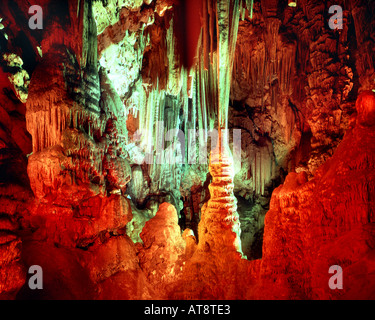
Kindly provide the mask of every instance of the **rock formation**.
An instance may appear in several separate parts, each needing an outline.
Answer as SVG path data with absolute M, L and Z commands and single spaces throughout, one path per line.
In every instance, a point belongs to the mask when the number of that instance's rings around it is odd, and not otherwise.
M 314 178 L 308 181 L 306 173 L 289 173 L 283 185 L 275 189 L 271 198 L 270 211 L 266 214 L 263 253 L 260 272 L 262 287 L 253 295 L 267 298 L 332 299 L 374 299 L 374 292 L 365 282 L 372 281 L 371 273 L 373 268 L 372 257 L 374 252 L 373 235 L 374 179 L 373 170 L 374 152 L 373 148 L 375 136 L 372 129 L 375 124 L 372 118 L 375 96 L 373 92 L 363 91 L 357 101 L 357 119 L 355 127 L 347 132 L 332 158 L 319 168 Z M 331 265 L 340 265 L 343 269 L 346 283 L 343 290 L 332 290 L 328 287 L 329 269 Z
M 282 0 L 181 1 L 173 0 L 37 0 L 34 4 L 43 8 L 43 29 L 29 28 L 29 0 L 5 0 L 0 7 L 0 299 L 332 299 L 373 298 L 374 237 L 375 89 L 375 30 L 373 1 L 358 0 L 338 1 L 299 0 L 295 7 Z M 328 287 L 329 269 L 334 264 L 343 268 L 344 289 L 335 291 Z M 28 268 L 37 264 L 43 268 L 44 290 L 30 290 Z M 343 14 L 334 23 L 342 22 L 342 29 L 332 28 L 330 5 L 340 6 Z

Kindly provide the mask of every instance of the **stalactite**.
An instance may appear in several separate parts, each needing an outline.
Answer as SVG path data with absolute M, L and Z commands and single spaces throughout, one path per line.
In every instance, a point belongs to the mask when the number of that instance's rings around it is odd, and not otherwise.
M 279 81 L 279 86 L 280 90 L 283 95 L 288 95 L 290 96 L 293 92 L 293 86 L 292 77 L 294 73 L 295 58 L 296 52 L 296 46 L 294 43 L 283 47 L 278 53 L 278 66 L 277 70 Z
M 178 188 L 178 182 L 177 167 L 173 165 L 168 167 L 159 164 L 163 158 L 167 163 L 172 156 L 172 150 L 167 148 L 161 152 L 155 153 L 152 147 L 160 144 L 160 136 L 172 129 L 179 128 L 180 110 L 182 106 L 183 122 L 182 126 L 186 137 L 190 129 L 204 134 L 196 143 L 190 144 L 187 137 L 185 141 L 185 156 L 184 163 L 196 162 L 200 156 L 199 151 L 201 147 L 205 145 L 208 134 L 208 130 L 213 129 L 219 114 L 223 115 L 218 125 L 222 128 L 227 128 L 230 84 L 240 14 L 239 0 L 218 2 L 207 0 L 203 5 L 203 26 L 199 40 L 196 63 L 190 72 L 182 67 L 177 69 L 174 64 L 178 59 L 175 48 L 173 31 L 173 20 L 171 23 L 160 51 L 165 47 L 168 67 L 167 77 L 168 81 L 166 88 L 160 86 L 159 77 L 155 75 L 152 76 L 154 85 L 148 94 L 145 110 L 139 109 L 140 131 L 144 130 L 148 133 L 142 138 L 142 144 L 151 157 L 152 161 L 148 169 L 149 176 L 160 189 L 166 181 L 165 175 L 169 176 L 168 180 Z M 165 132 L 156 131 L 154 123 L 170 118 L 176 121 L 165 121 Z M 187 96 L 188 86 L 190 91 L 190 102 Z M 169 100 L 168 95 L 174 97 Z M 195 159 L 191 160 L 191 154 Z
M 233 2 L 221 1 L 217 2 L 217 47 L 218 56 L 217 57 L 218 61 L 217 70 L 219 87 L 218 85 L 218 107 L 220 111 L 218 115 L 219 128 L 227 129 L 227 119 L 229 103 L 230 86 L 233 64 L 239 21 L 239 0 L 234 0 Z
M 276 110 L 277 103 L 276 96 L 277 93 L 274 81 L 277 77 L 277 39 L 279 28 L 281 21 L 276 18 L 268 18 L 266 21 L 265 44 L 266 48 L 266 56 L 267 58 L 265 64 L 265 69 L 266 69 L 265 73 L 267 76 L 267 83 L 271 90 L 271 101 L 273 109 Z
M 241 46 L 237 46 L 234 60 L 235 62 L 233 70 L 234 77 L 237 79 L 241 79 L 241 81 L 245 81 L 250 84 L 250 95 L 254 97 L 260 96 L 264 95 L 264 87 L 267 82 L 267 65 L 266 54 L 264 44 L 260 43 L 253 47 L 249 47 L 248 44 Z
M 250 19 L 253 19 L 253 5 L 254 0 L 246 0 L 246 6 L 248 10 L 250 13 Z

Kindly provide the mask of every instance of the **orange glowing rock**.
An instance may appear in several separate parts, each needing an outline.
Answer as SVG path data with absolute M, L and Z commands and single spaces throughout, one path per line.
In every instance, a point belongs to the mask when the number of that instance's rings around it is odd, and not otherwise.
M 238 251 L 242 256 L 240 237 L 240 229 L 239 216 L 237 212 L 237 200 L 233 193 L 234 183 L 233 185 L 234 171 L 230 151 L 225 148 L 219 151 L 219 147 L 211 152 L 209 169 L 212 176 L 212 181 L 209 187 L 211 197 L 207 204 L 202 207 L 202 213 L 198 231 L 199 235 L 199 249 L 206 251 L 223 251 L 225 247 L 230 251 Z
M 139 256 L 140 260 L 140 265 L 145 272 L 150 282 L 161 290 L 163 289 L 165 283 L 172 282 L 177 275 L 180 268 L 180 259 L 184 254 L 186 244 L 181 234 L 181 230 L 178 224 L 178 218 L 176 210 L 173 205 L 165 202 L 161 204 L 155 216 L 146 223 L 140 235 L 143 242 L 143 246 L 140 250 Z
M 369 90 L 367 90 L 362 92 L 361 93 L 358 98 L 356 103 L 356 107 L 358 115 L 357 119 L 358 123 L 364 126 L 371 126 L 375 125 L 375 93 Z

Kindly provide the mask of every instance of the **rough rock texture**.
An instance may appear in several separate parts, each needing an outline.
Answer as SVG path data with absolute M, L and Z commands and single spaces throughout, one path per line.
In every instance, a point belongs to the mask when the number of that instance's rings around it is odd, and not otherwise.
M 38 297 L 55 299 L 102 298 L 121 296 L 128 299 L 135 297 L 150 297 L 145 278 L 139 264 L 134 244 L 126 235 L 126 224 L 133 219 L 130 201 L 123 195 L 131 178 L 131 170 L 123 147 L 127 141 L 126 121 L 121 101 L 104 69 L 98 70 L 97 61 L 97 34 L 90 1 L 70 1 L 65 3 L 53 2 L 44 13 L 51 14 L 58 9 L 60 19 L 50 20 L 44 25 L 43 39 L 40 43 L 43 49 L 43 55 L 36 66 L 28 66 L 32 73 L 29 87 L 25 89 L 27 99 L 26 106 L 16 100 L 25 100 L 19 95 L 21 84 L 14 82 L 17 75 L 6 77 L 6 72 L 14 74 L 14 70 L 21 70 L 22 61 L 16 65 L 10 54 L 3 57 L 1 73 L 1 83 L 4 90 L 1 97 L 2 127 L 2 169 L 1 256 L 0 263 L 2 270 L 0 292 L 2 297 L 14 297 L 25 281 L 27 268 L 34 263 L 43 267 L 45 291 Z M 126 284 L 113 293 L 111 288 L 119 286 L 108 279 L 115 274 L 120 284 L 131 275 L 137 285 Z M 12 16 L 14 7 L 8 3 L 4 8 L 9 11 L 10 24 L 9 29 L 14 31 Z M 25 284 L 18 297 L 26 298 L 33 294 Z M 21 250 L 21 242 L 17 234 L 21 236 L 26 249 Z M 22 226 L 19 231 L 18 220 Z M 78 36 L 81 40 L 73 41 Z
M 373 241 L 374 227 L 374 189 L 375 185 L 374 162 L 374 116 L 375 93 L 364 91 L 357 100 L 358 116 L 356 126 L 347 132 L 332 158 L 319 168 L 314 178 L 308 182 L 305 173 L 290 173 L 287 177 L 285 183 L 273 192 L 270 209 L 266 216 L 264 233 L 263 256 L 261 261 L 260 280 L 261 286 L 251 293 L 251 297 L 274 298 L 325 299 L 373 299 L 374 245 Z M 330 276 L 328 270 L 331 265 L 339 265 L 343 268 L 344 284 L 343 290 L 330 290 L 328 283 Z
M 212 177 L 212 181 L 209 186 L 210 194 L 210 199 L 202 208 L 202 213 L 198 231 L 200 237 L 199 242 L 200 249 L 206 251 L 211 251 L 215 253 L 220 252 L 224 254 L 227 251 L 238 252 L 241 256 L 240 230 L 239 217 L 237 211 L 237 200 L 233 194 L 233 180 L 234 174 L 232 164 L 232 159 L 229 155 L 229 151 L 219 152 L 219 146 L 211 153 L 210 160 L 210 172 Z
M 235 194 L 249 200 L 249 206 L 258 201 L 259 195 L 270 199 L 272 190 L 281 182 L 288 171 L 306 171 L 311 178 L 316 169 L 332 156 L 337 146 L 352 123 L 355 111 L 355 101 L 358 91 L 374 89 L 374 52 L 368 49 L 374 45 L 373 3 L 362 1 L 337 2 L 324 1 L 299 1 L 297 7 L 286 7 L 281 11 L 274 12 L 269 9 L 278 5 L 265 2 L 254 2 L 252 19 L 246 13 L 239 25 L 231 93 L 232 105 L 229 124 L 231 128 L 242 128 L 242 169 L 235 176 Z M 328 26 L 329 17 L 327 13 L 330 5 L 340 5 L 343 9 L 343 30 L 331 30 Z
M 0 7 L 0 298 L 81 299 L 155 299 L 159 298 L 216 299 L 308 298 L 317 299 L 374 298 L 374 154 L 375 105 L 374 100 L 374 4 L 366 0 L 337 1 L 299 0 L 297 7 L 288 7 L 285 0 L 240 1 L 231 19 L 225 19 L 224 1 L 217 7 L 213 1 L 128 0 L 38 0 L 33 3 L 42 6 L 45 18 L 43 30 L 31 30 L 28 26 L 30 1 L 26 0 L 4 0 Z M 230 129 L 241 129 L 241 168 L 233 167 L 229 158 L 209 168 L 208 162 L 214 138 L 211 131 L 225 119 Z M 27 268 L 33 264 L 41 265 L 44 271 L 44 291 L 28 290 Z M 344 290 L 331 291 L 328 287 L 328 268 L 335 263 L 344 268 Z M 330 30 L 328 8 L 333 4 L 342 5 L 344 17 L 342 30 Z M 237 16 L 241 17 L 235 49 L 217 45 L 235 37 Z M 224 79 L 230 72 L 231 61 L 234 65 L 232 78 Z M 234 140 L 231 134 L 228 147 L 232 150 Z M 189 130 L 200 131 L 187 137 Z M 229 109 L 226 103 L 230 89 Z M 241 249 L 250 261 L 240 255 Z
M 9 70 L 6 66 L 5 71 L 0 67 L 0 86 L 2 90 L 0 92 L 0 299 L 13 299 L 25 281 L 25 268 L 21 259 L 22 249 L 21 239 L 18 234 L 19 225 L 18 220 L 26 211 L 26 204 L 32 196 L 29 180 L 27 174 L 27 156 L 31 151 L 31 138 L 26 129 L 25 112 L 25 104 L 17 99 L 21 99 L 20 92 L 14 85 L 11 74 L 6 71 Z
M 363 122 L 363 114 L 372 119 L 375 94 L 366 90 L 359 97 L 357 103 L 358 116 L 355 127 L 348 131 L 331 159 L 319 168 L 314 178 L 309 180 L 306 172 L 290 173 L 283 184 L 273 191 L 270 208 L 266 215 L 262 259 L 247 261 L 233 255 L 229 257 L 225 250 L 218 255 L 208 249 L 204 250 L 198 246 L 193 255 L 186 263 L 183 269 L 183 275 L 170 292 L 170 298 L 202 299 L 374 299 L 373 284 L 375 280 L 372 275 L 374 271 L 374 211 L 374 187 L 375 179 L 373 167 L 375 151 L 373 147 L 375 137 L 373 129 L 374 121 Z M 338 265 L 343 268 L 344 286 L 342 290 L 331 290 L 327 284 L 331 276 L 328 272 L 331 265 Z
M 140 247 L 139 257 L 141 266 L 150 282 L 160 293 L 164 292 L 166 286 L 178 279 L 182 265 L 182 258 L 185 252 L 186 244 L 182 236 L 180 228 L 178 224 L 178 218 L 176 210 L 170 203 L 162 203 L 159 208 L 155 216 L 146 223 L 140 236 L 143 242 L 143 247 Z
M 91 299 L 150 299 L 153 295 L 153 290 L 148 284 L 144 274 L 140 268 L 136 250 L 132 241 L 127 236 L 104 236 L 87 250 L 52 246 L 41 241 L 24 241 L 23 259 L 27 265 L 40 265 L 43 270 L 43 289 L 36 292 L 25 286 L 18 294 L 19 299 Z
M 214 298 L 227 299 L 240 299 L 244 293 L 243 288 L 238 288 L 236 284 L 240 281 L 238 277 L 243 277 L 243 281 L 248 281 L 251 274 L 247 274 L 248 261 L 243 258 L 240 240 L 240 230 L 239 217 L 237 211 L 237 201 L 233 194 L 233 180 L 234 174 L 228 150 L 219 153 L 219 146 L 210 156 L 210 172 L 213 178 L 209 186 L 210 194 L 210 200 L 203 206 L 201 220 L 198 227 L 199 241 L 196 247 L 194 239 L 186 236 L 191 232 L 184 230 L 184 236 L 186 243 L 186 255 L 187 261 L 183 263 L 182 276 L 169 292 L 168 297 L 172 299 L 210 299 Z

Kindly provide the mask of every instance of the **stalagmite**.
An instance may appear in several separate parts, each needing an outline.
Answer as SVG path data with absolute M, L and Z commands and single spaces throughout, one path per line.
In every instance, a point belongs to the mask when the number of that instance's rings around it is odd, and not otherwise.
M 218 125 L 219 133 L 215 149 L 211 151 L 209 168 L 213 179 L 209 187 L 211 197 L 204 209 L 202 208 L 201 220 L 199 224 L 199 247 L 203 250 L 215 253 L 231 253 L 236 252 L 241 256 L 240 228 L 237 210 L 237 201 L 233 194 L 233 181 L 234 173 L 232 156 L 229 150 L 227 132 L 229 97 L 230 81 L 232 72 L 235 42 L 236 44 L 239 16 L 239 5 L 238 1 L 230 1 L 222 0 L 217 2 L 216 12 L 217 26 L 217 62 L 214 69 L 213 78 L 209 77 L 208 82 L 217 79 L 217 92 L 213 91 L 217 102 Z

